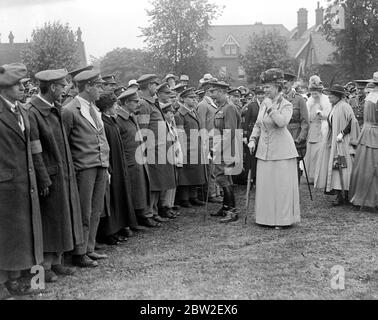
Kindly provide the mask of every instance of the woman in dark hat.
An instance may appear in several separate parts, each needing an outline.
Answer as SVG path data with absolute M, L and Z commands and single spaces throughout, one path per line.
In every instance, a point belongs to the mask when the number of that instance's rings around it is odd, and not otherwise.
M 350 184 L 350 180 L 352 168 L 352 158 L 355 153 L 354 145 L 355 147 L 359 133 L 359 128 L 358 123 L 351 106 L 347 103 L 345 99 L 347 92 L 343 86 L 335 84 L 331 89 L 325 91 L 328 95 L 332 108 L 327 119 L 328 125 L 328 131 L 323 141 L 315 171 L 315 188 L 325 189 L 325 193 L 336 193 L 337 197 L 333 203 L 334 206 L 340 206 L 348 203 L 348 193 Z
M 300 221 L 299 189 L 297 175 L 297 159 L 298 155 L 293 138 L 287 128 L 293 113 L 293 105 L 283 97 L 282 93 L 283 87 L 284 75 L 282 71 L 278 69 L 269 69 L 261 75 L 261 80 L 265 85 L 264 89 L 266 94 L 266 98 L 262 103 L 257 120 L 250 138 L 249 147 L 252 154 L 257 147 L 256 153 L 257 163 L 256 188 L 256 199 L 255 203 L 256 219 L 257 224 L 275 227 L 279 229 L 281 227 L 290 226 Z
M 101 219 L 97 234 L 98 242 L 113 245 L 123 240 L 125 235 L 131 235 L 129 227 L 135 227 L 137 223 L 131 197 L 131 188 L 129 175 L 127 169 L 127 165 L 123 150 L 121 138 L 116 124 L 115 113 L 115 107 L 117 99 L 115 95 L 111 92 L 105 92 L 100 95 L 100 99 L 95 103 L 102 114 L 106 136 L 110 147 L 110 165 L 109 163 L 110 182 L 107 187 L 105 198 L 104 212 L 105 216 Z

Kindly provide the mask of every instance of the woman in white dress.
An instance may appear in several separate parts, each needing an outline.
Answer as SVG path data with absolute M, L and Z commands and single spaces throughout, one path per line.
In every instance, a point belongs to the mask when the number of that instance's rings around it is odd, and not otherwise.
M 326 134 L 328 125 L 326 121 L 332 106 L 327 96 L 322 93 L 324 86 L 319 77 L 315 75 L 310 78 L 309 83 L 309 91 L 311 96 L 307 102 L 307 109 L 308 107 L 310 125 L 307 143 L 307 151 L 304 159 L 310 183 L 314 183 L 315 170 L 323 137 Z
M 270 226 L 278 228 L 292 225 L 300 221 L 300 213 L 299 194 L 297 170 L 297 159 L 298 155 L 293 138 L 287 128 L 293 113 L 293 106 L 290 102 L 283 98 L 282 94 L 284 75 L 283 71 L 278 69 L 270 69 L 262 74 L 261 79 L 265 85 L 264 88 L 266 94 L 266 98 L 261 105 L 258 117 L 250 138 L 249 147 L 252 154 L 257 147 L 256 157 L 257 161 L 256 190 L 255 210 L 256 214 L 256 223 L 260 225 Z

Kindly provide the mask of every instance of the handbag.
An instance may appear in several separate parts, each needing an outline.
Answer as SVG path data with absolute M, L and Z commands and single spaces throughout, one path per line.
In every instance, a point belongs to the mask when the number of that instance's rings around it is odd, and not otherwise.
M 342 169 L 347 168 L 347 161 L 345 156 L 341 155 L 340 154 L 338 149 L 339 145 L 340 144 L 336 142 L 337 144 L 337 154 L 333 159 L 333 163 L 332 165 L 333 169 L 337 169 L 342 168 Z

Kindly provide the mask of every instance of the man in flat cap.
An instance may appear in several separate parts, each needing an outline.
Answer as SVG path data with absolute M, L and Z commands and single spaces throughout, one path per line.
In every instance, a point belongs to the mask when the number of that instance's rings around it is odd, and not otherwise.
M 235 106 L 240 116 L 242 116 L 242 102 L 241 104 L 242 93 L 240 89 L 236 88 L 230 88 L 229 92 L 228 90 L 228 95 L 231 103 Z
M 74 97 L 78 94 L 78 90 L 76 84 L 73 80 L 74 77 L 80 73 L 84 71 L 93 70 L 93 65 L 89 65 L 89 66 L 79 68 L 68 72 L 68 76 L 67 79 L 68 83 L 65 94 L 63 97 L 62 101 L 62 105 L 65 105 L 72 101 Z
M 167 160 L 167 154 L 172 142 L 167 139 L 167 134 L 169 129 L 159 105 L 156 99 L 157 87 L 159 85 L 157 76 L 153 74 L 147 74 L 142 76 L 137 80 L 140 87 L 140 95 L 141 99 L 138 120 L 142 133 L 146 140 L 147 150 L 147 160 L 149 171 L 151 186 L 151 196 L 150 211 L 157 222 L 161 222 L 168 221 L 167 218 L 163 218 L 159 215 L 158 204 L 161 193 L 176 187 L 175 174 L 175 166 Z
M 95 105 L 95 101 L 99 99 L 103 82 L 98 72 L 92 70 L 90 71 L 84 71 L 75 76 L 74 80 L 77 84 L 79 94 L 68 104 L 62 109 L 62 116 L 71 150 L 75 169 L 82 213 L 82 222 L 84 234 L 84 243 L 75 247 L 72 258 L 73 264 L 80 267 L 96 267 L 98 264 L 96 260 L 106 258 L 106 255 L 95 252 L 95 239 L 100 218 L 103 209 L 106 186 L 106 179 L 108 179 L 109 155 L 109 147 L 100 113 Z
M 40 94 L 33 97 L 26 107 L 29 111 L 33 160 L 37 179 L 42 218 L 44 249 L 44 257 L 43 266 L 45 270 L 45 282 L 55 282 L 58 275 L 72 275 L 76 269 L 67 267 L 62 264 L 63 253 L 72 251 L 76 245 L 83 243 L 83 231 L 82 227 L 80 202 L 70 148 L 61 116 L 61 107 L 60 102 L 67 82 L 66 80 L 67 72 L 64 68 L 59 70 L 47 70 L 36 73 L 35 77 L 39 82 Z
M 201 126 L 199 116 L 195 110 L 197 105 L 196 96 L 194 88 L 188 88 L 181 93 L 180 96 L 183 100 L 184 104 L 179 108 L 175 116 L 175 120 L 178 132 L 180 144 L 182 149 L 184 162 L 183 167 L 178 169 L 178 193 L 179 203 L 181 207 L 202 206 L 206 203 L 199 200 L 198 197 L 197 187 L 202 186 L 206 183 L 205 158 L 200 132 Z
M 123 146 L 123 150 L 128 166 L 132 191 L 132 200 L 139 226 L 140 225 L 151 228 L 160 226 L 160 223 L 155 221 L 153 218 L 153 214 L 150 210 L 150 183 L 149 172 L 147 164 L 137 160 L 143 158 L 143 138 L 141 135 L 140 128 L 135 114 L 138 108 L 140 99 L 138 93 L 138 87 L 129 87 L 126 91 L 121 94 L 118 98 L 120 106 L 117 111 L 117 117 L 116 121 L 118 126 Z M 137 135 L 140 139 L 136 139 Z
M 211 97 L 210 89 L 211 89 L 210 81 L 216 81 L 215 78 L 211 78 L 211 74 L 209 74 L 204 76 L 204 77 L 200 83 L 200 87 L 204 92 L 204 96 L 203 100 L 199 103 L 197 107 L 197 111 L 200 121 L 201 125 L 201 129 L 206 130 L 207 135 L 203 138 L 209 140 L 203 142 L 212 150 L 213 146 L 214 116 L 218 108 L 215 102 Z M 221 203 L 222 201 L 219 197 L 217 183 L 214 174 L 214 167 L 211 163 L 212 161 L 210 158 L 210 163 L 207 167 L 208 181 L 207 183 L 209 184 L 207 189 L 209 193 L 208 197 L 208 201 L 212 203 Z M 204 150 L 205 154 L 209 154 L 209 150 Z
M 217 183 L 222 187 L 224 196 L 223 201 L 223 207 L 216 213 L 210 214 L 213 216 L 218 216 L 222 217 L 221 222 L 226 223 L 236 221 L 238 218 L 233 187 L 232 175 L 240 174 L 242 170 L 242 162 L 243 156 L 242 147 L 241 120 L 240 115 L 233 104 L 230 103 L 227 94 L 229 88 L 228 84 L 221 82 L 210 82 L 211 86 L 210 90 L 212 98 L 216 101 L 218 108 L 214 117 L 214 134 L 213 159 L 215 164 L 214 171 Z
M 301 174 L 301 170 L 299 166 L 299 161 L 306 155 L 307 140 L 309 129 L 309 117 L 306 102 L 302 95 L 296 92 L 293 88 L 293 84 L 296 77 L 293 73 L 284 73 L 284 89 L 283 91 L 285 99 L 286 99 L 293 104 L 293 114 L 290 122 L 288 126 L 288 129 L 292 135 L 299 155 L 298 162 L 298 176 L 300 180 Z
M 18 63 L 0 66 L 0 179 L 0 300 L 8 298 L 12 295 L 16 295 L 30 292 L 24 288 L 19 280 L 22 270 L 27 270 L 43 262 L 43 250 L 42 227 L 36 179 L 32 156 L 32 146 L 30 142 L 30 125 L 26 111 L 20 106 L 19 101 L 23 98 L 24 88 L 20 80 L 26 77 L 27 71 L 26 66 Z

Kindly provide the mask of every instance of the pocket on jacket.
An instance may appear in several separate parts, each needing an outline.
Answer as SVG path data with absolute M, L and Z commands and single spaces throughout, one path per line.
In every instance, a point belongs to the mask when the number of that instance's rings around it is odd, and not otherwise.
M 58 170 L 58 166 L 54 165 L 56 166 L 53 166 L 47 167 L 47 171 L 49 175 L 56 175 Z
M 3 182 L 9 181 L 13 179 L 14 177 L 14 169 L 3 169 L 5 170 L 0 170 L 0 183 Z

